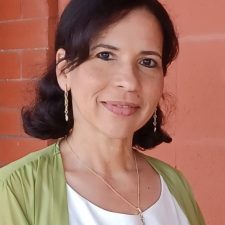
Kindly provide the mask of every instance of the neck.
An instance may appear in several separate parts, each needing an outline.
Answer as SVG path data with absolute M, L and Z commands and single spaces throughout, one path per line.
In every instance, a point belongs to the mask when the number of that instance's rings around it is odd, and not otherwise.
M 91 168 L 103 175 L 105 174 L 110 175 L 117 174 L 121 172 L 126 172 L 130 170 L 134 170 L 134 160 L 132 148 L 132 138 L 122 139 L 115 139 L 106 137 L 106 135 L 99 133 L 95 132 L 92 136 L 90 133 L 84 132 L 80 129 L 77 133 L 75 128 L 68 137 L 68 141 L 73 150 L 79 158 Z

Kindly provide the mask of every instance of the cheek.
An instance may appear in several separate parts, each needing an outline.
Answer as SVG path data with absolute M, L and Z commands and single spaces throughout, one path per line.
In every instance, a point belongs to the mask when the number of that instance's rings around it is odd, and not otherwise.
M 100 86 L 102 86 L 106 85 L 109 80 L 110 76 L 109 75 L 109 71 L 108 71 L 106 66 L 99 66 L 98 64 L 89 62 L 78 70 L 76 82 L 78 85 L 82 85 L 85 88 L 91 89 L 92 88 L 100 88 Z
M 91 103 L 95 102 L 95 98 L 97 98 L 98 93 L 106 87 L 109 82 L 109 77 L 107 73 L 103 67 L 99 68 L 99 67 L 95 65 L 91 65 L 91 63 L 87 64 L 83 64 L 74 70 L 71 74 L 71 89 L 73 101 L 73 103 L 80 105 L 86 104 L 91 102 Z
M 163 92 L 164 86 L 164 76 L 162 76 L 158 83 L 159 83 L 158 87 L 160 95 L 161 96 Z
M 144 82 L 143 86 L 143 90 L 144 90 L 143 96 L 145 100 L 146 104 L 150 104 L 152 106 L 150 107 L 157 105 L 162 95 L 163 91 L 164 83 L 164 78 L 162 77 L 157 78 L 159 79 L 152 79 Z
M 143 83 L 144 87 L 143 89 L 150 93 L 155 93 L 155 95 L 157 95 L 161 93 L 162 93 L 164 85 L 164 78 L 162 74 L 155 74 L 151 77 L 148 77 Z

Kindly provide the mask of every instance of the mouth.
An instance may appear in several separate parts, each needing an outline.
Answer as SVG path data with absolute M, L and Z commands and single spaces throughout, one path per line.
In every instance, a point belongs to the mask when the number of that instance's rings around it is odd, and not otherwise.
M 125 102 L 113 101 L 101 101 L 102 105 L 108 110 L 113 113 L 120 116 L 130 116 L 136 113 L 137 111 L 140 107 L 139 105 L 132 103 Z

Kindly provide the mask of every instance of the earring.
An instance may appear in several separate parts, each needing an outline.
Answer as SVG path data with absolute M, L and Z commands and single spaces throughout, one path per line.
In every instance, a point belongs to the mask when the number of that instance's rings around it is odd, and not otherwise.
M 153 116 L 154 121 L 153 122 L 154 130 L 154 134 L 157 130 L 157 109 L 156 109 Z
M 145 151 L 146 149 L 138 145 L 134 145 L 136 146 L 132 146 L 133 151 L 134 150 L 141 151 Z
M 64 92 L 64 105 L 65 109 L 64 112 L 65 116 L 65 120 L 67 123 L 69 119 L 68 114 L 68 96 L 67 85 Z

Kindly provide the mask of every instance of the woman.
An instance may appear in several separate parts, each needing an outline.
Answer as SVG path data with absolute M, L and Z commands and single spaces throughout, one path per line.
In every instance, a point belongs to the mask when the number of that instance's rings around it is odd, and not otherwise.
M 167 68 L 176 56 L 178 49 L 177 39 L 173 25 L 167 13 L 161 4 L 155 0 L 123 0 L 117 1 L 95 0 L 72 0 L 66 8 L 59 23 L 56 38 L 56 59 L 52 67 L 39 83 L 37 103 L 31 108 L 24 109 L 22 113 L 25 131 L 32 136 L 43 139 L 49 139 L 60 138 L 57 144 L 52 145 L 43 150 L 31 154 L 1 169 L 0 174 L 0 196 L 1 200 L 0 223 L 6 225 L 12 224 L 21 225 L 29 224 L 42 225 L 94 225 L 135 224 L 150 225 L 200 225 L 204 224 L 200 211 L 192 195 L 188 185 L 180 173 L 161 161 L 146 156 L 137 151 L 153 147 L 163 142 L 170 142 L 171 138 L 161 129 L 162 113 L 159 107 L 159 101 L 162 95 L 164 78 Z

